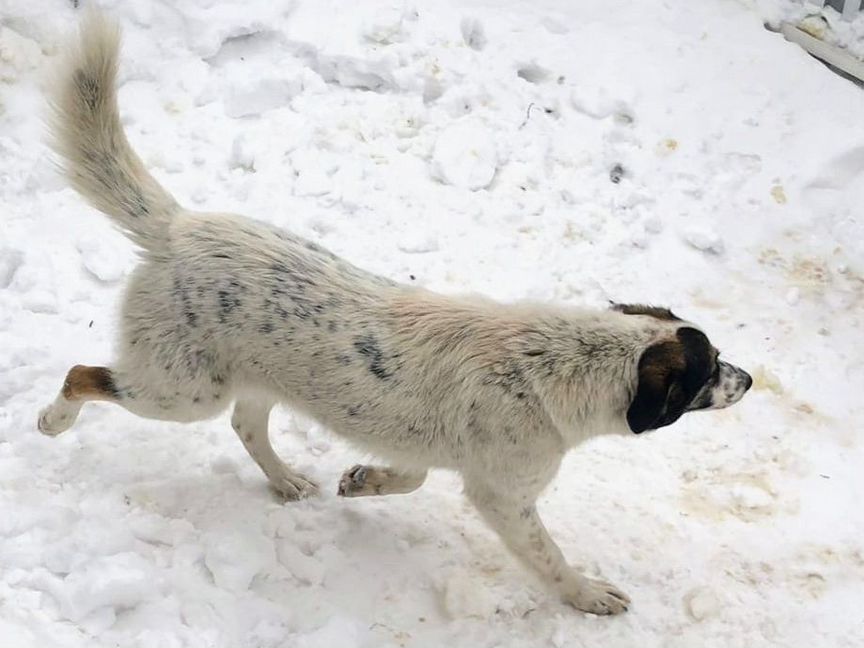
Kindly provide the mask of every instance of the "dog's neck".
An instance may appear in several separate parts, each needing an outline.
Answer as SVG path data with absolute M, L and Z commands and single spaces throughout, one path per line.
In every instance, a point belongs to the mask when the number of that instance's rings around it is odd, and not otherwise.
M 538 334 L 528 334 L 522 361 L 524 370 L 545 410 L 568 446 L 573 446 L 591 437 L 611 433 L 629 433 L 625 415 L 636 389 L 638 361 L 641 353 L 658 333 L 631 319 L 588 311 L 575 311 L 544 319 L 537 327 Z

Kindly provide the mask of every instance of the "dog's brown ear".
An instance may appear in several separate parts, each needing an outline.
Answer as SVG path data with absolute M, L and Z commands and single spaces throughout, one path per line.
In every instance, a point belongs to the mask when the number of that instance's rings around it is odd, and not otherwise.
M 683 345 L 677 341 L 667 341 L 650 346 L 643 352 L 638 365 L 638 386 L 626 416 L 631 431 L 637 434 L 673 423 L 683 412 L 687 402 L 681 396 L 677 382 L 685 367 L 685 362 Z
M 610 308 L 611 310 L 629 315 L 645 315 L 653 317 L 660 320 L 669 321 L 680 321 L 680 318 L 675 315 L 671 310 L 667 308 L 640 304 L 623 304 L 612 302 Z

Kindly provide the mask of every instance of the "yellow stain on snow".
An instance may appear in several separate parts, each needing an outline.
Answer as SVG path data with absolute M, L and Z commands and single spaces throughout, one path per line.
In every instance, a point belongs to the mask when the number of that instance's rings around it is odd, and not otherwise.
M 677 140 L 673 138 L 666 138 L 658 143 L 656 150 L 657 155 L 664 157 L 672 154 L 676 152 L 679 146 L 679 144 Z
M 778 184 L 773 186 L 770 193 L 777 204 L 782 205 L 786 204 L 788 200 L 784 190 L 782 186 Z
M 776 375 L 763 365 L 759 365 L 752 371 L 753 385 L 753 389 L 758 390 L 766 390 L 778 395 L 783 394 L 784 389 L 780 380 Z
M 681 498 L 682 509 L 688 514 L 718 521 L 730 518 L 737 518 L 746 522 L 754 522 L 786 511 L 779 505 L 777 492 L 764 471 L 725 474 L 718 471 L 713 474 L 702 477 L 683 487 Z M 787 505 L 795 503 L 787 501 Z

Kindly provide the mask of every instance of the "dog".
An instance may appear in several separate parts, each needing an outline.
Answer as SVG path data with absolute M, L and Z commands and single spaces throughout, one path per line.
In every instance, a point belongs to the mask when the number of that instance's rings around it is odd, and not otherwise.
M 266 224 L 231 214 L 194 212 L 181 207 L 149 173 L 129 145 L 120 122 L 115 90 L 121 34 L 117 25 L 95 11 L 83 19 L 77 43 L 72 46 L 52 103 L 53 146 L 73 187 L 94 207 L 108 216 L 141 249 L 141 262 L 129 279 L 122 306 L 119 357 L 111 367 L 73 366 L 54 402 L 39 414 L 38 429 L 52 437 L 71 427 L 85 401 L 111 401 L 142 417 L 189 423 L 214 417 L 234 403 L 231 425 L 274 489 L 290 501 L 312 495 L 318 487 L 276 456 L 267 434 L 271 407 L 281 403 L 312 418 L 360 448 L 386 460 L 387 465 L 354 466 L 342 475 L 337 494 L 348 497 L 410 493 L 422 485 L 430 467 L 455 470 L 462 476 L 467 497 L 512 553 L 566 602 L 580 610 L 600 615 L 624 612 L 631 601 L 610 583 L 590 579 L 570 567 L 539 519 L 535 501 L 556 474 L 564 453 L 589 437 L 604 434 L 638 434 L 673 424 L 685 412 L 727 407 L 740 400 L 753 381 L 745 371 L 721 360 L 703 331 L 664 308 L 621 304 L 604 311 L 526 303 L 504 305 L 486 299 L 444 296 L 367 273 L 312 242 Z

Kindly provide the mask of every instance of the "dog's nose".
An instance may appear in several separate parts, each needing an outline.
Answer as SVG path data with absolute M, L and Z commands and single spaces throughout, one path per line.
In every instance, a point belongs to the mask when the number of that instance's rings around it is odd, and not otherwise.
M 745 392 L 750 389 L 753 383 L 753 379 L 752 378 L 748 373 L 744 372 L 745 388 Z

